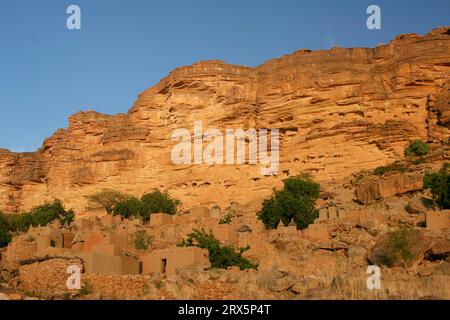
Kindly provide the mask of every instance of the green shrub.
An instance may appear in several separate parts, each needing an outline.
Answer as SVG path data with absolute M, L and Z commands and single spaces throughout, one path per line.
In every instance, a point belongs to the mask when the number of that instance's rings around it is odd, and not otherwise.
M 9 227 L 10 231 L 19 232 L 26 232 L 33 223 L 33 217 L 31 213 L 27 212 L 28 213 L 15 214 L 11 215 L 8 217 Z
M 5 215 L 1 212 L 0 213 L 0 229 L 4 228 L 8 228 L 8 224 L 9 225 L 7 216 Z
M 1 221 L 2 217 L 1 216 L 0 219 L 0 248 L 6 247 L 9 244 L 12 239 L 12 237 L 8 229 L 6 224 L 4 225 L 3 226 Z
M 92 285 L 88 282 L 84 282 L 86 283 L 82 283 L 81 289 L 79 291 L 79 295 L 83 297 L 84 296 L 91 294 L 93 291 Z
M 410 142 L 408 146 L 405 151 L 405 155 L 409 157 L 418 156 L 424 156 L 428 154 L 429 150 L 429 145 L 426 143 L 420 140 L 415 140 L 411 142 Z
M 277 197 L 277 191 L 274 196 L 269 199 L 265 199 L 263 202 L 261 211 L 258 213 L 258 217 L 265 225 L 267 229 L 276 229 L 280 222 L 282 216 L 284 212 L 282 206 L 278 204 Z
M 225 269 L 231 266 L 238 266 L 241 270 L 248 269 L 256 269 L 257 265 L 241 255 L 243 252 L 249 248 L 242 249 L 238 252 L 235 251 L 233 247 L 227 246 L 221 246 L 220 241 L 216 239 L 212 233 L 206 233 L 203 229 L 202 231 L 195 229 L 187 237 L 187 239 L 182 241 L 181 246 L 196 246 L 202 248 L 207 249 L 209 253 L 209 258 L 212 268 L 220 268 Z
M 261 211 L 258 213 L 258 217 L 265 225 L 267 229 L 276 229 L 281 221 L 287 227 L 293 220 L 299 229 L 304 229 L 318 217 L 318 211 L 315 207 L 315 202 L 319 196 L 320 192 L 320 185 L 314 182 L 309 178 L 290 177 L 284 181 L 284 189 L 280 191 L 275 191 L 272 198 L 264 200 Z
M 446 163 L 439 172 L 435 173 L 429 173 L 424 176 L 424 188 L 430 188 L 434 198 L 442 209 L 450 209 L 450 179 L 449 170 L 450 164 Z
M 178 206 L 182 203 L 178 200 L 172 199 L 168 194 L 158 191 L 144 194 L 140 199 L 131 196 L 116 203 L 113 207 L 112 211 L 114 215 L 119 215 L 125 218 L 138 217 L 142 218 L 144 222 L 149 222 L 151 213 L 158 213 L 175 214 Z
M 72 210 L 66 211 L 61 201 L 57 199 L 52 202 L 48 202 L 42 205 L 35 207 L 29 212 L 18 214 L 11 214 L 7 216 L 0 213 L 0 247 L 5 246 L 11 241 L 11 232 L 26 232 L 32 226 L 37 226 L 39 225 L 44 226 L 58 219 L 63 224 L 72 222 L 74 218 L 74 214 Z
M 135 233 L 134 240 L 135 249 L 138 250 L 147 250 L 149 246 L 150 242 L 150 238 L 145 231 L 139 231 Z
M 398 164 L 394 164 L 396 163 L 385 166 L 380 166 L 378 167 L 374 170 L 374 174 L 378 176 L 383 176 L 385 173 L 390 172 L 405 172 L 407 171 L 407 167 Z
M 49 202 L 39 206 L 35 207 L 28 212 L 23 213 L 19 214 L 13 214 L 9 215 L 7 219 L 8 225 L 8 230 L 15 232 L 27 232 L 31 225 L 35 227 L 39 225 L 44 226 L 58 219 L 63 224 L 72 222 L 74 218 L 74 212 L 71 210 L 65 211 L 63 204 L 60 200 L 57 199 L 52 202 Z
M 31 210 L 30 213 L 32 217 L 32 223 L 35 227 L 39 225 L 44 226 L 59 218 L 60 217 L 65 215 L 65 211 L 61 201 L 56 199 L 54 202 L 49 202 L 42 205 L 36 207 Z
M 145 216 L 154 213 L 164 213 L 172 215 L 176 213 L 177 207 L 182 203 L 178 200 L 172 199 L 168 194 L 159 191 L 155 191 L 150 193 L 145 194 L 141 197 L 143 214 L 143 218 L 148 218 Z
M 219 224 L 230 224 L 232 221 L 232 215 L 233 214 L 229 213 L 224 216 L 224 217 L 219 220 Z
M 132 197 L 129 198 L 124 200 L 116 204 L 113 210 L 113 214 L 122 216 L 124 218 L 128 219 L 132 217 L 139 217 L 143 216 L 143 204 L 138 198 Z
M 67 292 L 65 294 L 64 292 L 63 299 L 64 300 L 73 300 L 72 295 L 71 293 Z
M 71 210 L 70 210 L 66 212 L 59 218 L 61 225 L 69 225 L 74 220 L 75 216 L 74 212 Z
M 0 248 L 6 247 L 8 245 L 11 240 L 11 235 L 9 231 L 9 226 L 8 219 L 4 214 L 0 212 Z
M 158 279 L 154 279 L 152 282 L 155 287 L 155 288 L 160 289 L 161 289 L 164 284 L 162 280 Z
M 107 189 L 100 192 L 94 194 L 88 197 L 89 204 L 88 207 L 90 209 L 105 209 L 108 214 L 112 214 L 115 206 L 120 202 L 126 200 L 129 196 L 118 191 Z
M 393 266 L 402 261 L 408 261 L 413 259 L 414 255 L 412 252 L 412 247 L 416 239 L 416 232 L 410 228 L 404 227 L 404 228 L 394 231 L 389 232 L 387 237 L 386 246 L 383 258 L 383 262 L 388 266 Z
M 315 200 L 319 197 L 320 193 L 320 184 L 313 182 L 311 178 L 306 178 L 292 177 L 284 180 L 284 189 L 297 196 Z

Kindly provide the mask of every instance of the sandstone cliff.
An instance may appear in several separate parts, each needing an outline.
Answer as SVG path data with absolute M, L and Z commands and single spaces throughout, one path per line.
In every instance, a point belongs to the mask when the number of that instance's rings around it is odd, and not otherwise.
M 51 137 L 45 140 L 41 149 L 33 153 L 14 153 L 0 148 L 0 210 L 11 212 L 25 210 L 57 196 L 68 206 L 80 211 L 85 208 L 87 196 L 103 188 L 112 188 L 138 195 L 154 188 L 167 189 L 171 195 L 182 200 L 186 207 L 200 204 L 225 206 L 232 202 L 238 202 L 255 209 L 286 176 L 308 170 L 318 181 L 336 181 L 362 169 L 370 169 L 389 163 L 402 157 L 405 144 L 412 139 L 419 138 L 440 145 L 447 145 L 449 137 L 450 57 L 450 29 L 446 27 L 434 30 L 425 36 L 411 34 L 399 36 L 387 45 L 371 48 L 335 48 L 325 51 L 302 50 L 267 62 L 255 68 L 232 65 L 219 61 L 207 61 L 176 69 L 154 86 L 142 93 L 127 114 L 104 115 L 91 111 L 78 113 L 70 117 L 68 129 L 60 129 Z M 174 165 L 171 160 L 171 150 L 175 144 L 171 139 L 172 130 L 186 128 L 192 132 L 194 120 L 201 120 L 204 128 L 280 129 L 280 171 L 277 177 L 261 176 L 259 167 L 254 165 Z

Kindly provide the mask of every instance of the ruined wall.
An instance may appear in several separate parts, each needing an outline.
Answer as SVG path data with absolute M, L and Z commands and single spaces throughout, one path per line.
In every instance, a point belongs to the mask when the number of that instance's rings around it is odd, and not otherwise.
M 200 270 L 210 267 L 210 264 L 207 250 L 196 247 L 182 247 L 178 248 L 175 248 L 156 250 L 147 254 L 142 257 L 143 266 L 142 266 L 144 274 L 157 273 L 163 273 L 169 275 L 175 275 L 178 269 L 189 267 L 196 267 Z

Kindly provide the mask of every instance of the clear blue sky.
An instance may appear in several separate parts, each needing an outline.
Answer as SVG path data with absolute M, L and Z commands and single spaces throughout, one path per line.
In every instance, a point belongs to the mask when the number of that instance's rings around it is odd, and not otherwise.
M 271 0 L 186 0 L 182 1 L 122 0 L 86 0 L 82 1 L 48 0 L 0 0 L 0 148 L 8 148 L 14 151 L 33 151 L 58 128 L 66 127 L 69 115 L 81 110 L 94 110 L 109 114 L 128 111 L 139 93 L 156 83 L 176 67 L 207 59 L 220 59 L 230 63 L 255 66 L 269 59 L 287 54 L 301 48 L 325 49 L 338 45 L 344 47 L 371 47 L 387 42 L 397 34 L 414 32 L 424 34 L 436 27 L 450 24 L 450 0 L 409 1 L 405 0 L 372 1 L 360 0 L 331 1 Z M 382 30 L 371 30 L 366 29 L 366 9 L 369 4 L 378 4 L 382 10 Z M 71 4 L 80 5 L 82 13 L 82 29 L 70 31 L 66 27 L 66 8 Z

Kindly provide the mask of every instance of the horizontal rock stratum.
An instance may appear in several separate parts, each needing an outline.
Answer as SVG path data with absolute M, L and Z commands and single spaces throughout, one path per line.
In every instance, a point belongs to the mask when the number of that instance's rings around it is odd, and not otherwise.
M 111 188 L 139 195 L 154 188 L 167 190 L 187 206 L 218 204 L 222 206 L 236 202 L 256 208 L 286 176 L 308 171 L 319 181 L 336 181 L 362 169 L 371 169 L 394 161 L 403 156 L 404 146 L 414 138 L 445 145 L 449 143 L 450 29 L 445 27 L 434 30 L 425 36 L 411 34 L 398 36 L 388 44 L 373 48 L 336 48 L 318 51 L 301 50 L 267 62 L 255 68 L 227 64 L 221 61 L 207 61 L 176 69 L 154 86 L 142 93 L 128 113 L 110 116 L 91 111 L 78 113 L 70 117 L 68 129 L 58 129 L 35 153 L 16 153 L 0 149 L 0 210 L 11 212 L 21 211 L 58 197 L 70 208 L 81 210 L 85 209 L 87 196 L 104 188 Z M 170 140 L 173 130 L 180 128 L 192 130 L 195 120 L 202 121 L 204 129 L 215 128 L 223 131 L 228 128 L 255 129 L 280 128 L 280 168 L 278 176 L 261 176 L 258 165 L 174 165 L 171 160 L 171 150 L 176 143 Z

